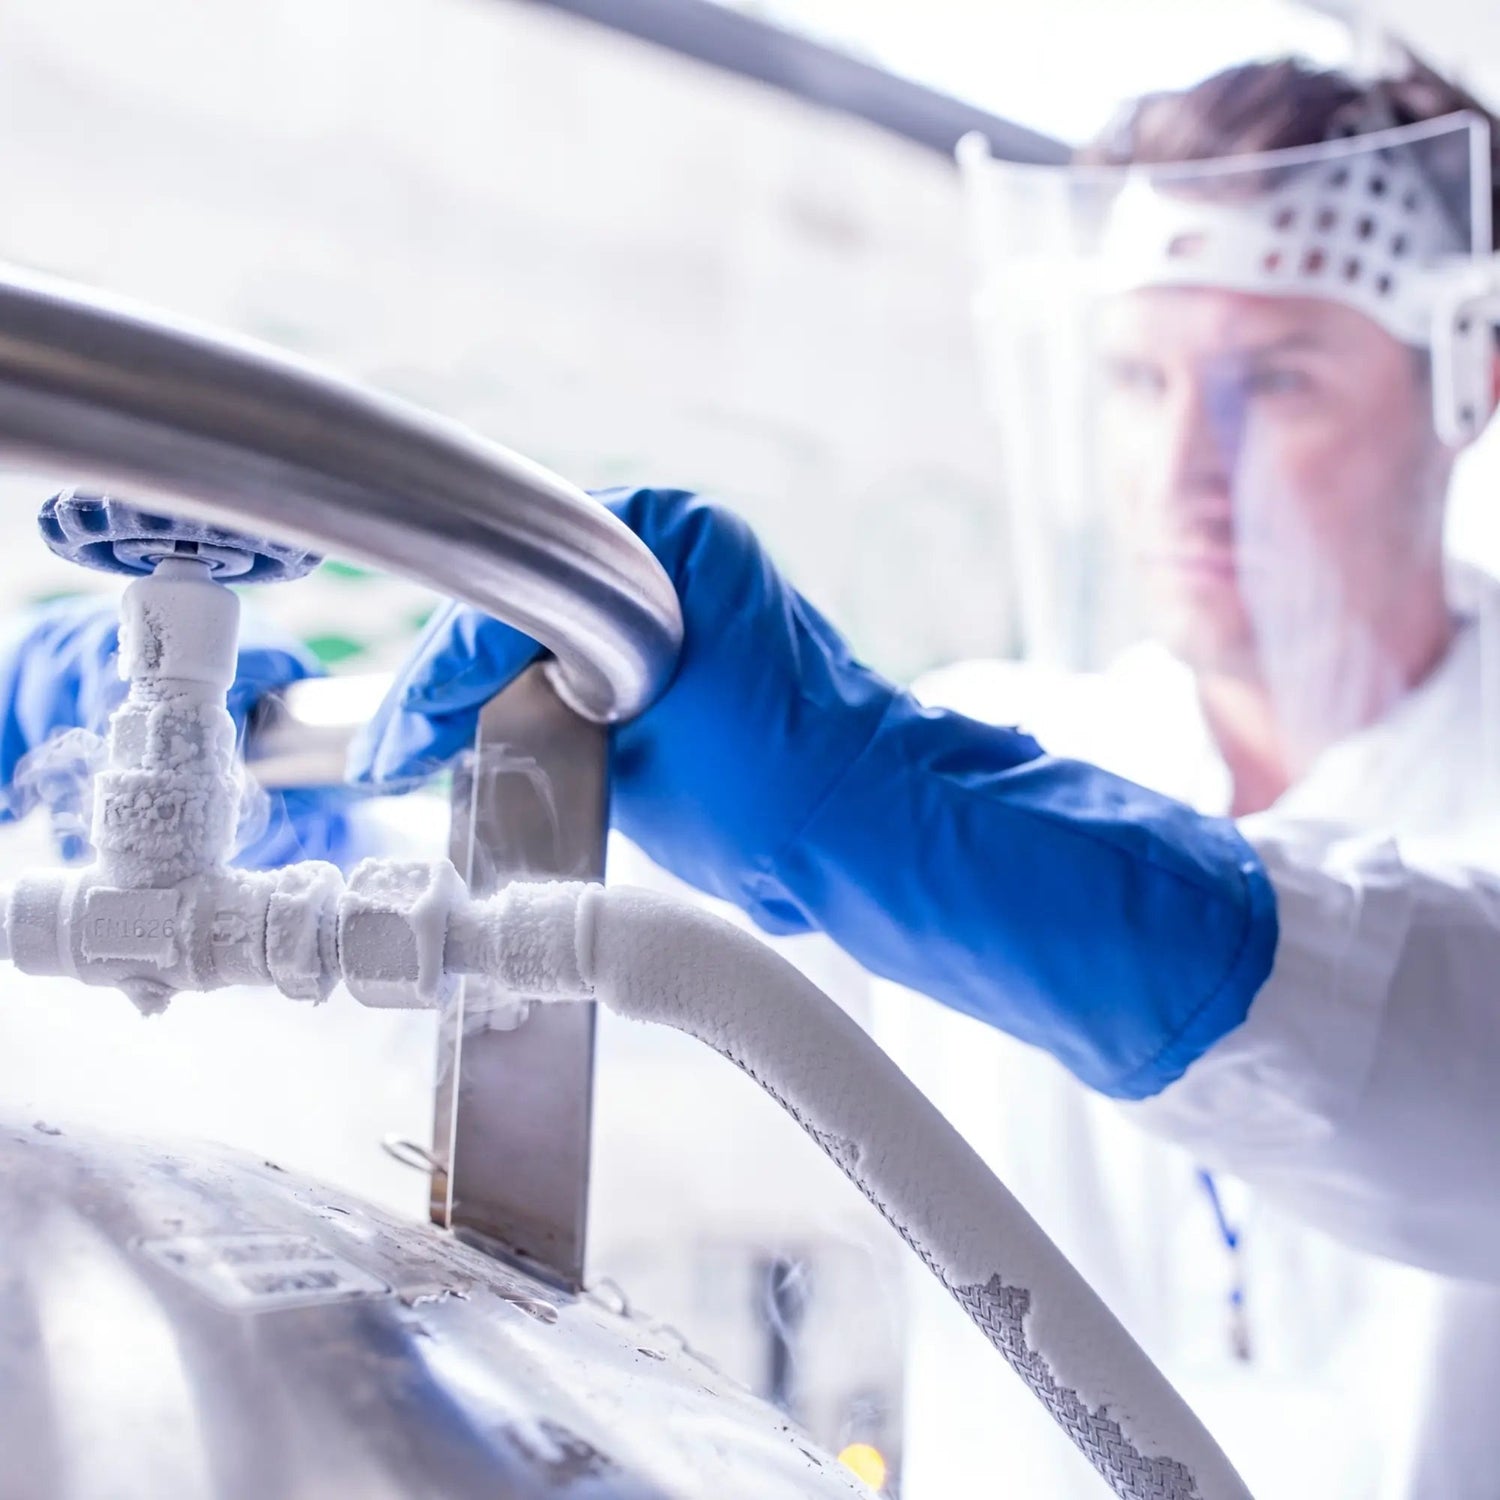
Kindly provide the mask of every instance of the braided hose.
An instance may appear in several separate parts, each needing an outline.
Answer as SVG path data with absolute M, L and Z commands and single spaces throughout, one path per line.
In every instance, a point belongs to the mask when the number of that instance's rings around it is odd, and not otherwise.
M 702 1040 L 747 1073 L 788 1112 L 883 1215 L 953 1296 L 1122 1500 L 1249 1500 L 1249 1492 L 1206 1429 L 1101 1300 L 956 1131 L 851 1019 L 801 973 L 755 937 L 695 907 L 646 891 L 560 883 L 514 884 L 489 901 L 462 905 L 452 913 L 446 940 L 445 968 L 490 976 L 516 993 L 540 1000 L 599 1000 L 621 1016 L 670 1026 Z

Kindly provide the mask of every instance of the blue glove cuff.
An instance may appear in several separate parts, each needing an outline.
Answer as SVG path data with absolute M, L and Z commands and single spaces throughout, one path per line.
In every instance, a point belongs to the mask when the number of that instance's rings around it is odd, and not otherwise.
M 1277 941 L 1276 899 L 1263 865 L 1231 821 L 1211 818 L 1091 766 L 1047 756 L 1029 736 L 920 706 L 901 694 L 856 762 L 780 856 L 762 900 L 799 909 L 872 970 L 1048 1050 L 1088 1086 L 1118 1098 L 1139 1099 L 1161 1091 L 1244 1017 L 1271 968 Z

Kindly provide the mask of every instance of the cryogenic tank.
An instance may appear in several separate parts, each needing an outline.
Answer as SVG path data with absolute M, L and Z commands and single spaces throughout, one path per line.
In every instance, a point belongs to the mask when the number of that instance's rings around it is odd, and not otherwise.
M 589 1296 L 562 1292 L 435 1228 L 401 1223 L 355 1199 L 253 1157 L 90 1137 L 49 1123 L 5 1121 L 0 1133 L 0 1494 L 7 1500 L 254 1500 L 319 1497 L 631 1500 L 713 1495 L 728 1500 L 820 1499 L 868 1494 L 846 1471 L 671 1333 Z

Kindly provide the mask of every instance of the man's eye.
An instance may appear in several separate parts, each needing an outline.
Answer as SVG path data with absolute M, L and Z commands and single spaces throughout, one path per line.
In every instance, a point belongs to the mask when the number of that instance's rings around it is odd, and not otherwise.
M 1105 366 L 1106 383 L 1113 389 L 1139 395 L 1158 395 L 1165 389 L 1165 380 L 1159 368 L 1143 361 L 1122 358 L 1107 360 Z
M 1244 390 L 1251 395 L 1268 396 L 1305 393 L 1311 386 L 1311 379 L 1303 370 L 1281 367 L 1266 367 L 1249 371 L 1244 378 Z

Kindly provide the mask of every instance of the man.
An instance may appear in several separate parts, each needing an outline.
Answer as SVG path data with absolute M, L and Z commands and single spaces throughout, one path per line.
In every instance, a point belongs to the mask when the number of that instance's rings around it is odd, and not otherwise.
M 1079 756 L 1213 812 L 1338 823 L 1491 865 L 1500 857 L 1493 704 L 1495 583 L 1444 556 L 1443 523 L 1456 450 L 1454 413 L 1434 412 L 1433 300 L 1419 268 L 1485 253 L 1463 207 L 1490 190 L 1470 175 L 1472 102 L 1420 67 L 1374 86 L 1283 62 L 1232 69 L 1190 90 L 1140 101 L 1067 174 L 1007 168 L 970 149 L 965 162 L 984 238 L 986 333 L 1017 539 L 1050 587 L 1022 593 L 1032 652 L 1085 673 L 972 662 L 934 675 L 923 696 L 979 718 L 1022 722 L 1053 752 Z M 1256 1492 L 1363 1496 L 1492 1493 L 1489 1426 L 1452 1407 L 1456 1392 L 1495 1392 L 1500 1299 L 1353 1256 L 1120 1122 L 1119 1112 L 991 1032 L 921 1009 L 903 994 L 884 1003 L 882 1035 L 920 1084 L 941 1101 L 1208 1420 Z M 1223 1161 L 1224 1134 L 1240 1134 L 1230 1159 L 1252 1173 L 1325 1136 L 1362 1097 L 1388 1117 L 1387 1142 L 1423 1127 L 1417 1111 L 1367 1080 L 1399 1068 L 1391 1037 L 1415 1054 L 1452 1013 L 1383 1018 L 1384 1061 L 1374 1062 L 1360 994 L 1328 994 L 1298 1022 L 1335 1061 L 1315 1069 L 1266 1051 L 1257 1064 L 1280 1085 L 1235 1097 L 1245 1071 L 1209 1052 L 1181 1083 L 1127 1112 Z M 1058 1494 L 1089 1493 L 1049 1435 L 978 1370 L 954 1401 L 937 1397 L 935 1376 L 963 1356 L 944 1309 L 929 1302 L 915 1338 L 912 1494 L 943 1493 L 1004 1426 L 1009 1475 Z M 1357 1232 L 1337 1211 L 1339 1162 L 1281 1194 L 1305 1215 L 1393 1253 L 1427 1260 L 1418 1246 Z

